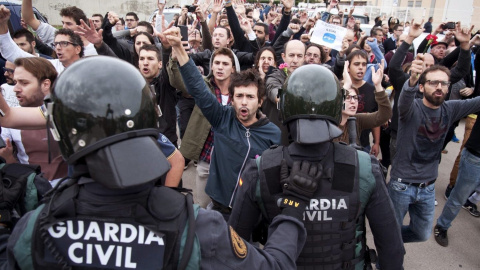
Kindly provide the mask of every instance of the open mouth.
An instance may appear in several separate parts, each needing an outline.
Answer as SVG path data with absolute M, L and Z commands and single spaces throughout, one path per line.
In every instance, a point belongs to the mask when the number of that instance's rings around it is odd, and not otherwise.
M 443 96 L 443 92 L 441 91 L 435 91 L 434 94 L 434 96 L 438 97 L 442 97 Z
M 144 68 L 143 67 L 142 72 L 146 74 L 147 73 L 149 73 L 149 69 L 148 68 Z
M 240 112 L 241 116 L 245 117 L 246 116 L 248 115 L 248 109 L 244 107 L 242 107 L 241 109 L 240 107 Z
M 357 76 L 363 78 L 364 74 L 363 72 L 359 72 L 358 74 L 357 72 Z

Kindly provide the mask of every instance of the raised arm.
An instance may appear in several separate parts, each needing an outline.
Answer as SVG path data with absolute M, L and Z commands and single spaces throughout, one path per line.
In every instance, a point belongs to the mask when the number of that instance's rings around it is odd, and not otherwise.
M 224 114 L 222 112 L 229 109 L 231 107 L 224 107 L 217 101 L 215 96 L 211 93 L 203 80 L 202 76 L 193 62 L 190 58 L 182 45 L 180 37 L 180 31 L 178 27 L 173 27 L 164 32 L 164 33 L 177 58 L 180 71 L 183 81 L 188 92 L 195 100 L 196 105 L 200 108 L 203 114 L 213 127 L 218 126 L 222 119 Z
M 35 18 L 33 10 L 33 7 L 32 0 L 23 0 L 22 3 L 21 12 L 22 18 L 25 22 L 25 23 L 31 27 L 36 31 L 40 25 L 41 24 L 39 20 Z
M 103 42 L 103 35 L 102 37 L 103 28 L 98 31 L 97 31 L 91 19 L 89 19 L 89 24 L 91 25 L 87 25 L 83 20 L 80 20 L 81 24 L 78 28 L 78 29 L 75 33 L 87 39 L 90 43 L 94 44 L 95 49 L 96 49 L 98 54 L 101 55 L 116 57 L 118 58 L 117 56 L 107 44 Z
M 113 12 L 108 12 L 106 16 L 102 25 L 103 30 L 102 34 L 103 40 L 111 49 L 117 57 L 133 64 L 136 66 L 136 64 L 132 62 L 132 55 L 126 44 L 123 44 L 112 35 L 112 29 L 113 27 L 119 19 L 117 14 Z
M 451 73 L 450 80 L 452 84 L 456 83 L 467 75 L 470 70 L 471 61 L 470 46 L 469 42 L 470 40 L 470 34 L 474 26 L 471 26 L 471 28 L 462 28 L 460 22 L 458 22 L 454 33 L 456 38 L 460 43 L 460 53 L 458 57 L 458 61 L 456 66 L 451 69 Z
M 34 57 L 34 56 L 20 49 L 12 39 L 9 33 L 8 24 L 10 17 L 10 10 L 1 4 L 0 9 L 0 52 L 3 57 L 9 61 L 13 63 L 17 58 L 26 57 Z
M 378 44 L 376 38 L 367 38 L 367 43 L 371 48 L 373 53 L 374 53 L 377 63 L 379 63 L 383 60 L 385 64 L 384 67 L 385 68 L 387 67 L 387 63 L 384 61 L 385 59 L 383 54 L 378 46 Z
M 205 16 L 206 11 L 199 7 L 198 7 L 195 12 L 199 21 L 201 25 L 202 37 L 202 45 L 204 50 L 207 49 L 214 51 L 213 44 L 211 34 L 208 27 Z
M 282 0 L 282 4 L 284 5 L 283 12 L 282 10 L 283 15 L 274 37 L 271 42 L 271 44 L 274 44 L 277 38 L 286 30 L 290 23 L 291 15 L 291 10 L 294 4 L 294 0 Z
M 235 10 L 234 10 L 231 0 L 225 4 L 225 8 L 227 12 L 227 16 L 230 28 L 235 42 L 233 47 L 241 51 L 251 52 L 251 48 L 248 41 L 245 37 L 244 32 L 241 26 Z M 237 6 L 237 10 L 239 10 L 239 16 L 243 16 L 242 11 L 244 14 L 245 8 L 241 1 L 234 1 Z
M 212 10 L 211 17 L 208 23 L 208 28 L 211 34 L 214 30 L 216 25 L 218 15 L 221 11 L 222 7 L 222 0 L 213 0 L 213 6 Z
M 400 92 L 405 81 L 409 76 L 403 72 L 402 68 L 402 64 L 405 58 L 409 48 L 415 39 L 422 34 L 424 29 L 422 28 L 423 22 L 423 19 L 421 23 L 416 23 L 415 20 L 412 20 L 410 30 L 405 40 L 402 44 L 397 50 L 393 56 L 390 62 L 389 69 L 389 73 L 388 75 L 391 81 L 391 82 L 395 89 L 396 95 Z
M 0 116 L 0 124 L 2 127 L 20 129 L 44 129 L 46 126 L 46 120 L 42 111 L 46 111 L 43 106 L 43 110 L 39 107 L 9 107 L 4 98 L 3 95 L 0 95 L 0 109 L 4 116 Z

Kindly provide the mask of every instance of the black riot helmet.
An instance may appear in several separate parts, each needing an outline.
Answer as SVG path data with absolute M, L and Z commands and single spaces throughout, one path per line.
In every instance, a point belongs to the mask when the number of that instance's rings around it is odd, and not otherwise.
M 96 56 L 78 61 L 66 69 L 55 82 L 50 101 L 46 101 L 49 128 L 54 138 L 59 144 L 63 156 L 69 164 L 74 164 L 83 159 L 88 166 L 92 178 L 103 178 L 110 176 L 115 179 L 105 184 L 110 187 L 121 188 L 150 181 L 161 172 L 155 170 L 143 180 L 133 182 L 123 179 L 135 170 L 131 168 L 149 158 L 159 158 L 158 163 L 149 166 L 158 166 L 165 158 L 161 152 L 156 141 L 158 134 L 158 112 L 153 93 L 145 80 L 138 70 L 126 62 L 110 57 Z M 122 166 L 128 168 L 131 172 L 124 170 Z M 133 160 L 134 155 L 139 161 Z
M 290 134 L 293 140 L 299 143 L 310 144 L 324 142 L 332 139 L 341 135 L 341 131 L 337 127 L 341 120 L 344 95 L 339 82 L 335 75 L 325 67 L 320 65 L 310 64 L 297 68 L 290 76 L 283 88 L 280 101 L 280 106 L 283 123 L 288 126 Z

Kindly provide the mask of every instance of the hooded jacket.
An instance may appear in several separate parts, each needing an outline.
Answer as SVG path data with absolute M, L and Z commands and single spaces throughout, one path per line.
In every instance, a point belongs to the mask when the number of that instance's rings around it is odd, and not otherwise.
M 195 100 L 196 104 L 211 125 L 215 134 L 214 139 L 214 149 L 212 153 L 208 182 L 205 191 L 211 198 L 225 206 L 231 206 L 233 201 L 234 193 L 240 179 L 240 174 L 248 160 L 260 154 L 272 145 L 280 143 L 280 130 L 265 117 L 260 117 L 258 121 L 250 126 L 246 127 L 237 119 L 235 109 L 230 106 L 222 106 L 208 88 L 204 82 L 193 61 L 191 60 L 179 68 L 184 83 L 189 93 Z

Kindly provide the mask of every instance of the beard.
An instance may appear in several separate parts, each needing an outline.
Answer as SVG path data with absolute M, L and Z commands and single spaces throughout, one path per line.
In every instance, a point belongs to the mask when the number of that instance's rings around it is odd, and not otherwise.
M 424 93 L 424 96 L 428 102 L 435 106 L 439 106 L 444 102 L 446 94 L 441 91 L 442 90 L 437 90 L 429 94 Z M 442 94 L 442 96 L 435 96 L 436 91 L 437 92 L 441 92 Z

